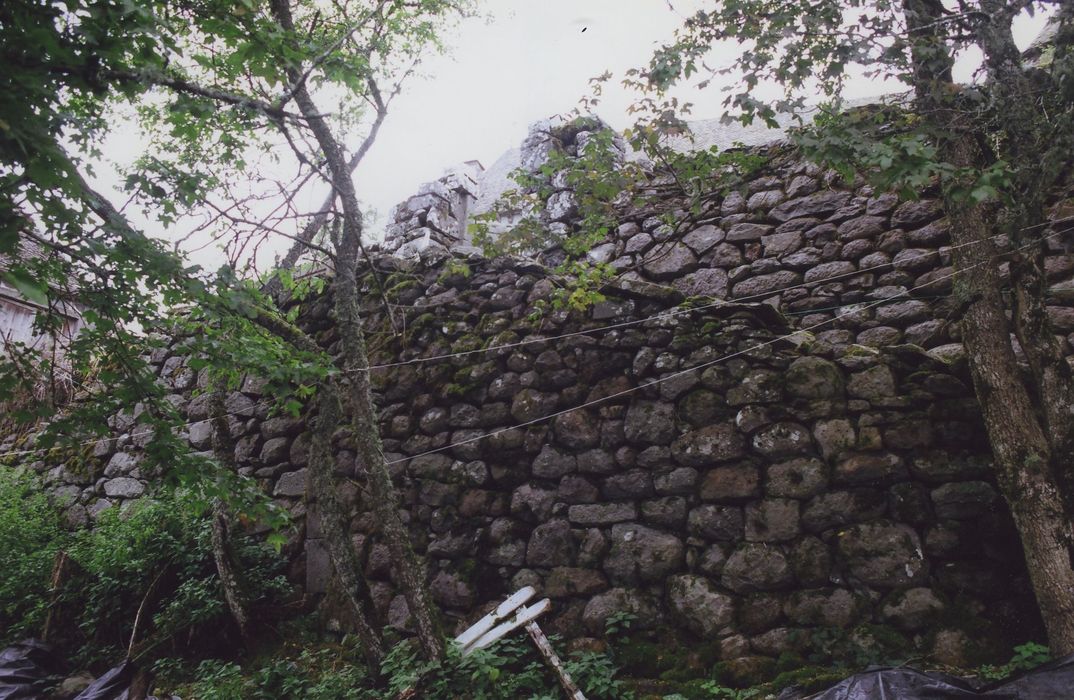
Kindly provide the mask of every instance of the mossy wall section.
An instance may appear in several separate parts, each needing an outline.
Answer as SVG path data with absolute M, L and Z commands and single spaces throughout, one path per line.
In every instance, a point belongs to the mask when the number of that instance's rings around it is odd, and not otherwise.
M 540 264 L 430 247 L 412 261 L 385 256 L 375 260 L 397 327 L 393 330 L 368 272 L 367 330 L 374 363 L 395 366 L 373 370 L 384 442 L 418 550 L 426 556 L 434 598 L 459 628 L 519 586 L 534 585 L 556 605 L 543 625 L 571 637 L 600 636 L 609 617 L 624 610 L 636 618 L 635 629 L 668 628 L 705 644 L 720 660 L 773 658 L 807 651 L 815 639 L 849 639 L 872 623 L 950 661 L 993 633 L 1024 642 L 1037 624 L 1015 530 L 994 484 L 988 446 L 957 339 L 946 225 L 934 200 L 901 203 L 863 187 L 845 187 L 805 164 L 786 162 L 723 201 L 719 214 L 677 232 L 658 219 L 628 220 L 592 255 L 615 262 L 625 272 L 604 301 L 583 312 L 533 314 L 556 284 Z M 303 419 L 271 418 L 253 377 L 226 401 L 237 446 L 234 461 L 293 512 L 303 537 L 293 542 L 294 570 L 314 596 L 325 590 L 329 569 L 306 488 L 308 438 Z M 139 472 L 136 421 L 117 417 L 114 438 L 96 448 L 97 467 L 79 475 L 61 465 L 39 464 L 77 522 L 152 488 Z M 364 465 L 356 463 L 346 435 L 337 436 L 339 490 L 354 512 L 352 528 L 382 621 L 406 627 L 405 602 L 392 583 L 391 563 L 364 498 Z M 190 420 L 188 439 L 199 451 L 209 448 L 208 397 L 195 395 L 200 379 L 173 350 L 152 358 Z M 1052 319 L 1063 333 L 1074 330 L 1074 312 L 1068 302 L 1074 258 L 1056 245 L 1048 256 Z M 328 298 L 307 302 L 299 323 L 329 349 L 337 341 Z M 705 309 L 686 311 L 680 301 L 701 295 Z

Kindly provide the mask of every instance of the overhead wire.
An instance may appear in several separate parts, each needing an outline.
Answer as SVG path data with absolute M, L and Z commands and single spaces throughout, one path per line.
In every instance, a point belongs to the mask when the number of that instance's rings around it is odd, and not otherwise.
M 642 324 L 658 320 L 726 306 L 732 306 L 753 300 L 766 299 L 791 290 L 833 283 L 841 279 L 857 276 L 881 269 L 895 266 L 896 262 L 892 260 L 868 267 L 834 275 L 817 280 L 805 281 L 781 288 L 726 300 L 717 300 L 711 303 L 674 309 L 638 319 L 633 319 L 551 336 L 541 336 L 480 348 L 408 359 L 396 362 L 371 365 L 365 368 L 348 369 L 349 373 L 386 369 L 415 364 L 444 360 L 471 355 L 521 347 L 533 344 L 552 342 L 578 336 Z M 996 236 L 944 247 L 945 252 L 990 241 L 995 242 Z M 935 250 L 902 260 L 899 264 L 931 256 Z M 1051 225 L 1052 221 L 1018 229 L 1024 231 Z M 439 304 L 409 307 L 415 309 L 438 308 Z M 1053 233 L 1044 239 L 1057 235 Z M 664 286 L 648 283 L 660 287 Z
M 725 306 L 734 306 L 750 299 L 767 298 L 794 289 L 830 283 L 839 278 L 860 275 L 879 268 L 893 266 L 894 260 L 878 265 L 814 281 L 798 283 L 779 289 L 729 300 L 719 300 L 710 304 L 658 313 L 644 318 L 625 321 L 558 335 L 529 338 L 522 341 L 398 362 L 351 369 L 344 373 L 385 369 L 422 362 L 447 359 L 513 348 L 538 343 L 547 343 L 572 337 L 625 327 Z M 788 339 L 798 333 L 811 330 L 840 319 L 909 295 L 914 291 L 934 285 L 941 281 L 954 277 L 964 271 L 992 261 L 991 259 L 940 277 L 888 297 L 863 305 L 859 303 L 847 304 L 832 308 L 854 307 L 851 311 L 817 323 L 756 346 L 761 347 Z M 511 430 L 553 418 L 568 412 L 584 408 L 585 404 L 487 434 L 387 463 L 393 464 L 466 444 Z M 45 452 L 56 448 L 38 448 L 0 453 L 0 459 Z M 660 379 L 662 381 L 739 355 L 756 348 L 751 348 Z M 990 241 L 994 242 L 995 236 L 946 247 L 947 251 Z M 115 438 L 107 437 L 75 443 L 71 447 L 96 445 Z M 1059 234 L 1058 230 L 1010 251 L 1027 248 Z M 174 425 L 173 430 L 189 427 L 210 421 L 212 417 Z M 1051 225 L 1055 222 L 1044 222 L 1020 229 L 1020 232 Z M 130 433 L 129 438 L 148 436 L 155 431 L 148 430 L 138 433 Z M 648 383 L 620 393 L 631 393 L 652 384 Z M 612 394 L 595 402 L 599 403 L 614 398 L 621 394 Z M 230 412 L 220 416 L 224 418 L 235 416 L 240 412 Z
M 808 326 L 698 365 L 671 373 L 636 386 L 623 390 L 533 419 L 449 444 L 386 462 L 387 465 L 402 463 L 421 457 L 473 443 L 510 431 L 520 429 L 621 397 L 746 354 L 777 343 L 788 341 L 795 336 L 834 322 L 842 318 L 854 315 L 878 305 L 889 302 L 891 297 L 862 305 L 858 305 L 852 310 Z M 934 284 L 938 281 L 954 277 L 967 271 L 992 262 L 991 258 L 961 269 L 904 291 L 895 296 L 908 296 L 911 292 Z M 1018 250 L 1035 245 L 1038 241 L 1013 249 Z

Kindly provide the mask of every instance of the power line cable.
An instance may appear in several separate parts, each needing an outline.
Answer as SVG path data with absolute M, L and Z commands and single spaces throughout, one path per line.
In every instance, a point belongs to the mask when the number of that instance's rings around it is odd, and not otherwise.
M 894 267 L 895 260 L 817 280 L 798 283 L 782 288 L 727 300 L 718 300 L 712 303 L 680 309 L 674 309 L 643 318 L 624 321 L 558 335 L 537 337 L 488 347 L 442 354 L 351 369 L 348 373 L 377 370 L 449 359 L 471 355 L 521 347 L 538 343 L 546 343 L 573 337 L 641 324 L 665 318 L 669 318 L 715 308 L 749 302 L 750 300 L 765 299 L 790 290 L 832 283 L 841 279 L 863 274 L 883 268 Z M 944 247 L 948 251 L 989 241 L 995 243 L 996 236 Z M 1020 229 L 1025 231 L 1050 225 L 1054 222 L 1045 222 Z M 930 256 L 933 250 L 900 262 L 912 261 Z M 438 308 L 439 304 L 408 307 L 414 309 Z M 647 283 L 659 287 L 665 287 L 654 283 Z M 1054 236 L 1057 232 L 1043 238 Z
M 951 278 L 982 265 L 992 263 L 992 258 L 972 265 L 926 283 L 904 291 L 898 295 L 857 307 L 853 310 L 769 340 L 687 369 L 681 370 L 636 386 L 569 408 L 560 410 L 547 415 L 453 443 L 387 462 L 388 465 L 406 462 L 414 459 L 486 439 L 513 430 L 522 428 L 556 418 L 556 417 L 624 396 L 698 370 L 703 369 L 779 342 L 788 340 L 794 336 L 834 322 L 844 317 L 853 315 L 887 302 L 896 297 L 908 295 L 915 290 L 929 286 L 944 279 Z M 1037 241 L 1015 249 L 1019 250 L 1034 245 Z
M 842 277 L 859 275 L 878 268 L 891 266 L 894 262 L 890 262 L 808 283 L 800 283 L 761 294 L 747 296 L 732 300 L 721 300 L 714 303 L 687 309 L 677 309 L 647 317 L 554 336 L 537 338 L 480 349 L 445 354 L 395 363 L 390 363 L 348 370 L 347 373 L 389 368 L 423 362 L 459 357 L 482 352 L 488 352 L 537 343 L 546 343 L 577 336 L 634 325 L 723 306 L 733 306 L 749 299 L 766 298 L 792 289 L 819 284 L 825 284 Z M 756 346 L 760 347 L 786 339 L 799 332 L 808 331 L 839 319 L 908 295 L 917 290 L 934 285 L 942 280 L 952 278 L 964 270 L 956 270 L 951 273 L 891 296 L 862 306 L 857 305 L 853 310 Z M 522 424 L 498 430 L 488 434 L 388 463 L 393 464 L 483 439 L 514 428 L 522 427 L 586 407 L 582 405 Z M 54 448 L 39 448 L 0 453 L 1 458 L 47 452 Z M 749 349 L 663 378 L 660 381 L 748 352 L 754 348 Z M 74 443 L 74 447 L 94 445 L 113 439 L 109 437 Z M 172 426 L 178 428 L 189 427 L 210 421 L 211 417 Z M 988 238 L 947 247 L 951 250 L 992 240 Z M 1021 229 L 1023 231 L 1050 225 L 1054 222 L 1045 222 Z M 147 436 L 155 431 L 150 430 L 131 434 L 131 438 Z M 1035 241 L 1011 250 L 1020 250 L 1034 245 L 1040 241 Z M 645 384 L 622 392 L 631 393 L 651 384 Z M 1043 236 L 1041 240 L 1049 239 L 1061 232 L 1056 232 Z M 617 393 L 594 402 L 600 402 L 616 397 Z M 220 417 L 230 417 L 239 414 L 232 411 Z M 965 270 L 985 264 L 990 260 L 978 263 Z

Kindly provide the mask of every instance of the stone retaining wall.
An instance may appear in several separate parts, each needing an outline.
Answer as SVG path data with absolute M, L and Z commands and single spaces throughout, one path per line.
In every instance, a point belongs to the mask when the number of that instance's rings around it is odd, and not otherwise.
M 767 306 L 737 305 L 673 315 L 657 300 L 611 299 L 581 316 L 555 312 L 536 322 L 528 318 L 534 302 L 549 295 L 553 284 L 532 264 L 458 257 L 425 265 L 386 259 L 408 330 L 379 347 L 373 362 L 409 360 L 509 343 L 520 346 L 375 371 L 386 451 L 397 474 L 415 541 L 429 561 L 433 596 L 451 617 L 466 621 L 521 584 L 535 585 L 557 603 L 549 628 L 573 637 L 600 634 L 611 614 L 628 610 L 641 628 L 670 625 L 717 645 L 722 658 L 773 656 L 802 646 L 816 627 L 848 630 L 867 622 L 885 622 L 929 645 L 938 620 L 951 609 L 1009 626 L 1025 614 L 1027 584 L 1013 528 L 992 482 L 986 443 L 964 370 L 907 345 L 882 353 L 864 346 L 840 346 L 804 336 L 778 341 L 790 328 Z M 228 397 L 239 469 L 257 478 L 302 521 L 317 506 L 304 502 L 308 439 L 302 419 L 268 417 L 254 380 Z M 47 471 L 78 517 L 140 495 L 150 486 L 138 473 L 137 422 L 116 421 L 117 438 L 99 448 L 97 470 L 80 480 L 62 466 Z M 361 497 L 362 469 L 342 435 L 338 442 L 340 491 L 355 510 L 353 527 L 380 614 L 392 624 L 406 626 L 405 603 L 391 584 L 391 564 Z M 190 396 L 199 381 L 180 355 L 159 354 L 154 359 L 192 422 L 206 419 L 207 396 Z M 295 570 L 313 593 L 324 589 L 328 564 L 312 518 Z M 326 344 L 336 341 L 326 299 L 311 303 L 300 322 Z M 189 426 L 189 440 L 197 450 L 209 447 L 208 422 Z M 385 321 L 372 303 L 369 321 L 373 345 L 380 344 Z M 539 418 L 589 402 L 597 403 L 544 422 Z M 555 340 L 542 339 L 593 328 L 598 330 Z
M 852 637 L 866 623 L 884 623 L 914 644 L 955 662 L 997 630 L 1020 643 L 1037 623 L 1016 535 L 993 483 L 985 434 L 964 366 L 950 296 L 948 233 L 935 200 L 903 203 L 859 185 L 849 189 L 808 165 L 777 159 L 771 170 L 723 201 L 718 214 L 676 234 L 659 219 L 624 220 L 616 235 L 590 254 L 625 271 L 605 300 L 583 313 L 556 311 L 534 319 L 535 302 L 550 297 L 555 283 L 540 265 L 429 245 L 415 258 L 382 257 L 376 261 L 405 331 L 391 334 L 369 275 L 368 328 L 374 363 L 411 363 L 374 371 L 386 451 L 395 471 L 415 542 L 428 561 L 433 596 L 461 625 L 519 586 L 534 585 L 556 602 L 548 627 L 572 637 L 600 635 L 609 616 L 626 610 L 642 629 L 668 627 L 712 645 L 721 659 L 771 658 L 807 647 L 819 628 Z M 253 378 L 227 399 L 240 471 L 257 477 L 306 527 L 294 569 L 313 595 L 325 590 L 328 563 L 317 530 L 316 505 L 305 500 L 308 437 L 302 419 L 270 418 Z M 39 464 L 78 521 L 151 488 L 139 470 L 136 419 L 116 418 L 114 439 L 97 446 L 95 467 L 82 477 L 63 466 Z M 362 470 L 342 434 L 337 443 L 341 493 L 354 510 L 353 530 L 382 619 L 405 627 L 405 603 L 392 584 L 391 563 L 362 497 Z M 153 360 L 192 422 L 187 434 L 194 449 L 208 449 L 207 399 L 182 355 L 161 351 Z M 1074 260 L 1055 242 L 1047 259 L 1057 329 L 1074 332 L 1074 311 L 1068 304 Z M 299 323 L 328 348 L 336 341 L 328 298 L 308 302 Z M 676 306 L 685 297 L 708 297 L 701 311 Z

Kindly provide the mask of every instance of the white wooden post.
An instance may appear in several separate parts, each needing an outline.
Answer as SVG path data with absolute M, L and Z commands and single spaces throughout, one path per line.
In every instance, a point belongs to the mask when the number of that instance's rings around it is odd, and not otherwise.
M 542 656 L 555 673 L 560 684 L 569 700 L 586 700 L 584 694 L 573 682 L 553 648 L 550 642 L 539 627 L 536 622 L 531 622 L 526 625 L 526 629 Z

